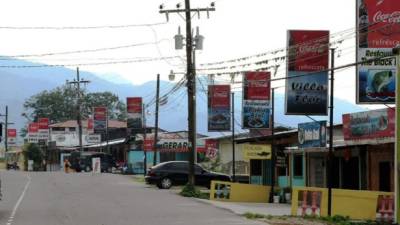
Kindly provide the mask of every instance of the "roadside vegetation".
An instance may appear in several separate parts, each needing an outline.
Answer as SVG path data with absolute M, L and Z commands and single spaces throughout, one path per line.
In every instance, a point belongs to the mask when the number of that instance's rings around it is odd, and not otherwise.
M 307 216 L 303 217 L 295 216 L 276 216 L 260 214 L 247 212 L 242 215 L 248 219 L 257 220 L 263 221 L 271 225 L 376 225 L 391 224 L 389 223 L 385 223 L 373 221 L 358 221 L 352 220 L 348 217 L 345 217 L 336 215 L 332 217 L 319 217 Z
M 184 186 L 183 187 L 180 193 L 178 193 L 182 196 L 186 197 L 190 197 L 202 199 L 209 199 L 209 193 L 205 192 L 194 186 L 189 184 L 188 184 Z

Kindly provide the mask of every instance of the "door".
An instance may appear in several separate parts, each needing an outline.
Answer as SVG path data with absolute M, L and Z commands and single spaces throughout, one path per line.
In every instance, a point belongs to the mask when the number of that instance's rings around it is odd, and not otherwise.
M 352 157 L 348 160 L 343 160 L 342 163 L 343 167 L 342 168 L 342 188 L 345 189 L 359 190 L 359 183 L 360 179 L 359 174 L 359 161 L 358 157 Z
M 322 157 L 312 157 L 314 158 L 310 158 L 310 173 L 309 171 L 310 177 L 310 186 L 313 187 L 324 187 L 325 181 L 325 165 L 324 158 Z
M 195 181 L 196 185 L 203 186 L 209 187 L 208 186 L 210 185 L 210 181 L 211 177 L 207 174 L 209 173 L 205 173 L 204 169 L 199 166 L 200 165 L 195 165 Z
M 175 184 L 186 184 L 188 181 L 188 163 L 184 162 L 176 162 L 171 164 L 169 170 L 168 168 L 169 174 L 170 178 L 171 177 Z
M 390 162 L 380 162 L 379 165 L 379 191 L 381 191 L 390 192 L 391 186 L 390 181 L 391 169 Z

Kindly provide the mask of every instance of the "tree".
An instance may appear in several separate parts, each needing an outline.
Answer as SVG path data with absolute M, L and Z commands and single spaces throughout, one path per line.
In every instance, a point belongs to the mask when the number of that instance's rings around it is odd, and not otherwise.
M 42 167 L 42 163 L 44 158 L 44 154 L 37 144 L 29 143 L 23 147 L 24 160 L 25 158 L 24 164 L 25 168 L 27 168 L 28 162 L 28 160 L 33 160 L 34 163 L 33 166 L 34 171 L 37 171 L 43 169 Z
M 62 122 L 67 120 L 76 119 L 77 107 L 76 108 L 77 100 L 77 96 L 76 89 L 70 86 L 65 85 L 49 91 L 43 91 L 27 99 L 24 104 L 25 113 L 23 114 L 28 120 L 35 121 L 41 117 L 49 118 L 52 123 Z M 110 119 L 115 119 L 122 120 L 126 119 L 126 105 L 119 100 L 118 96 L 110 92 L 103 92 L 87 93 L 83 90 L 81 90 L 81 112 L 82 118 L 88 118 L 92 113 L 93 107 L 102 106 L 108 107 Z

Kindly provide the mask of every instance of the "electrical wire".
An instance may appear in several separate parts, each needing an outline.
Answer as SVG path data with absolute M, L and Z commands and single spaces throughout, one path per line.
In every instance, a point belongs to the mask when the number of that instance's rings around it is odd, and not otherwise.
M 90 26 L 0 26 L 0 29 L 17 30 L 79 30 L 98 29 L 119 29 L 123 28 L 144 27 L 150 27 L 168 24 L 165 22 L 158 22 L 156 23 L 135 24 L 114 25 L 110 25 Z

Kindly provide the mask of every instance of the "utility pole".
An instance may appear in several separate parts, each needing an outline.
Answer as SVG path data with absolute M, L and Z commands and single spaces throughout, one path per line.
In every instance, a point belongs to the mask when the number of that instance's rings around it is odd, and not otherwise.
M 143 144 L 144 160 L 144 168 L 143 166 L 144 170 L 144 176 L 146 176 L 147 170 L 147 151 L 145 149 L 146 132 L 146 108 L 145 104 L 142 104 L 143 121 Z
M 5 143 L 4 141 L 5 145 L 5 152 L 8 152 L 8 106 L 6 106 L 5 113 Z
M 108 154 L 110 154 L 109 138 L 109 110 L 107 106 L 106 109 L 106 149 Z
M 207 12 L 208 15 L 210 11 L 215 11 L 214 3 L 211 4 L 211 8 L 203 8 L 191 9 L 190 4 L 190 0 L 185 0 L 185 9 L 180 9 L 180 4 L 177 5 L 177 9 L 173 10 L 164 10 L 161 4 L 159 13 L 165 13 L 168 21 L 169 19 L 169 14 L 172 13 L 185 13 L 186 31 L 186 48 L 187 68 L 187 72 L 186 76 L 187 80 L 188 104 L 188 115 L 189 149 L 189 155 L 188 159 L 189 163 L 188 178 L 188 184 L 193 185 L 195 184 L 194 168 L 196 149 L 196 88 L 195 81 L 196 83 L 195 74 L 194 63 L 193 59 L 194 53 L 194 47 L 201 47 L 196 45 L 193 41 L 191 20 L 192 16 L 192 11 L 200 17 L 200 12 Z
M 79 149 L 81 154 L 83 152 L 82 137 L 82 130 L 81 111 L 81 86 L 79 85 L 83 84 L 85 85 L 89 83 L 91 81 L 80 79 L 79 68 L 78 66 L 77 68 L 77 76 L 76 80 L 70 81 L 67 80 L 67 84 L 73 85 L 76 86 L 77 96 L 77 117 L 79 141 Z
M 330 118 L 329 133 L 329 149 L 327 162 L 328 170 L 327 174 L 328 180 L 328 216 L 331 216 L 332 206 L 332 185 L 333 187 L 332 180 L 332 171 L 333 149 L 333 124 L 334 102 L 334 65 L 335 49 L 331 48 L 331 66 L 330 87 L 330 104 L 329 108 L 330 112 L 329 114 Z
M 272 137 L 271 144 L 271 189 L 269 197 L 269 202 L 271 203 L 273 202 L 273 198 L 275 182 L 275 170 L 276 160 L 275 141 L 275 134 L 274 129 L 275 131 L 274 120 L 274 115 L 275 111 L 274 108 L 275 104 L 274 97 L 275 88 L 272 88 L 271 103 L 271 139 Z
M 154 148 L 153 162 L 153 166 L 157 164 L 157 151 L 158 135 L 158 131 L 159 109 L 159 98 L 160 80 L 160 74 L 157 74 L 157 79 L 156 96 L 155 121 L 155 128 L 154 141 L 153 150 Z
M 232 131 L 232 181 L 235 182 L 236 182 L 235 164 L 235 117 L 234 96 L 234 92 L 231 93 L 232 111 L 231 109 L 232 117 L 231 121 Z

